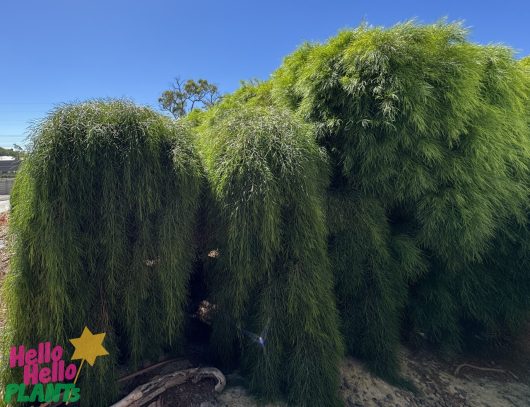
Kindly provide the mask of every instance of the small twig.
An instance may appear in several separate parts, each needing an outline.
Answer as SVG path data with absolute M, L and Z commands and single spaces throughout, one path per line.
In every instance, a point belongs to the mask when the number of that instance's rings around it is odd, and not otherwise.
M 120 383 L 127 381 L 133 378 L 146 373 L 157 368 L 178 360 L 179 359 L 168 359 L 170 360 L 163 361 L 149 366 L 133 373 L 119 378 L 117 382 Z M 53 402 L 47 402 L 39 405 L 39 407 L 46 407 L 59 406 L 63 404 L 63 402 L 51 403 Z M 61 397 L 63 394 L 61 392 Z
M 226 384 L 226 380 L 222 372 L 215 368 L 195 368 L 186 370 L 178 371 L 162 376 L 154 378 L 153 380 L 140 386 L 135 389 L 127 396 L 110 407 L 138 407 L 148 405 L 166 391 L 172 387 L 182 384 L 190 379 L 195 383 L 205 378 L 212 377 L 218 380 L 215 386 L 215 392 L 221 392 L 224 388 Z
M 462 368 L 467 367 L 478 370 L 492 372 L 508 374 L 510 374 L 514 379 L 519 380 L 519 378 L 512 372 L 508 370 L 503 369 L 495 368 L 482 367 L 469 364 L 460 364 L 456 369 L 454 373 L 455 376 L 457 376 Z
M 121 383 L 129 380 L 133 378 L 146 373 L 152 370 L 170 363 L 178 360 L 176 359 L 168 359 L 170 360 L 163 361 L 149 366 L 133 373 L 122 377 L 118 379 L 118 383 Z

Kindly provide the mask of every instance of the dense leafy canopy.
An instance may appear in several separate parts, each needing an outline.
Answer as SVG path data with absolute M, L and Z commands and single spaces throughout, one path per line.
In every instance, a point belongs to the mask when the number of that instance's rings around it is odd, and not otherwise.
M 316 140 L 329 154 L 332 174 L 328 192 L 329 253 L 335 275 L 337 301 L 342 317 L 343 332 L 350 352 L 366 358 L 375 371 L 395 379 L 399 338 L 404 331 L 411 338 L 425 338 L 449 348 L 458 348 L 472 337 L 500 338 L 516 329 L 530 309 L 527 249 L 530 149 L 528 103 L 528 59 L 516 62 L 510 49 L 498 46 L 480 46 L 467 41 L 467 32 L 458 24 L 417 25 L 411 22 L 386 29 L 363 26 L 340 34 L 325 44 L 306 44 L 288 58 L 269 82 L 245 86 L 226 98 L 226 102 L 252 105 L 286 107 L 317 129 Z

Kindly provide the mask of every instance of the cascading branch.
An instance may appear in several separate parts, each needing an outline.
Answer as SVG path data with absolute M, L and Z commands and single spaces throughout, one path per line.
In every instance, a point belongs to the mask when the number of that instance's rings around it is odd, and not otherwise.
M 81 406 L 106 406 L 116 398 L 116 369 L 118 362 L 137 362 L 158 357 L 163 349 L 176 348 L 180 341 L 191 262 L 195 254 L 193 238 L 202 176 L 202 168 L 190 141 L 186 128 L 145 108 L 121 101 L 104 102 L 96 101 L 60 107 L 34 129 L 32 148 L 17 177 L 11 199 L 12 211 L 10 230 L 14 251 L 3 289 L 3 298 L 7 306 L 7 323 L 3 339 L 4 349 L 14 344 L 24 344 L 27 348 L 45 340 L 67 346 L 68 339 L 78 337 L 85 325 L 95 332 L 106 332 L 105 345 L 110 354 L 80 375 Z M 2 383 L 10 383 L 10 372 L 3 371 Z
M 216 311 L 211 342 L 220 358 L 232 363 L 240 357 L 252 391 L 266 399 L 286 398 L 292 405 L 319 406 L 342 405 L 338 395 L 339 377 L 338 366 L 342 352 L 342 344 L 333 292 L 333 281 L 327 255 L 326 230 L 323 195 L 328 179 L 327 161 L 324 153 L 313 140 L 312 127 L 302 123 L 285 110 L 263 108 L 233 104 L 228 98 L 223 104 L 207 113 L 198 129 L 200 151 L 204 161 L 211 192 L 208 221 L 209 249 L 218 249 L 219 257 L 210 260 L 206 277 Z
M 508 229 L 515 225 L 522 234 L 527 233 L 526 214 L 529 191 L 528 179 L 529 137 L 525 105 L 527 84 L 521 66 L 516 62 L 510 49 L 498 46 L 480 46 L 466 41 L 467 32 L 458 24 L 418 25 L 408 22 L 389 29 L 363 27 L 343 32 L 323 45 L 307 44 L 287 58 L 270 82 L 253 91 L 263 100 L 288 107 L 318 129 L 317 140 L 330 154 L 333 174 L 329 191 L 328 217 L 331 222 L 331 259 L 337 283 L 337 299 L 341 312 L 346 342 L 351 353 L 365 357 L 378 373 L 391 375 L 396 362 L 395 351 L 401 328 L 457 348 L 477 328 L 487 331 L 522 321 L 528 310 L 528 273 L 496 260 L 505 249 L 496 243 L 502 234 L 519 241 Z M 510 251 L 514 263 L 525 254 L 523 249 Z M 340 225 L 333 221 L 341 211 L 347 213 Z
M 530 186 L 530 59 L 524 58 L 517 64 L 525 76 L 523 84 L 516 82 L 516 86 L 527 95 L 522 98 L 513 96 L 512 103 L 517 105 L 517 111 L 511 111 L 514 117 L 505 117 L 505 124 L 512 125 L 511 118 L 519 125 L 521 118 L 521 107 L 526 110 L 527 130 L 524 141 L 515 145 L 521 156 L 520 168 L 515 168 L 511 174 L 513 180 L 526 188 L 528 197 L 521 203 L 522 215 L 518 212 L 512 213 L 496 231 L 495 235 L 481 262 L 476 262 L 465 266 L 460 273 L 450 276 L 444 280 L 431 279 L 420 284 L 425 284 L 419 292 L 419 300 L 411 304 L 411 310 L 418 309 L 431 300 L 427 296 L 434 292 L 442 292 L 450 306 L 456 308 L 460 324 L 466 329 L 454 334 L 488 341 L 502 344 L 511 339 L 528 320 L 530 312 L 530 197 L 528 193 Z M 438 310 L 429 309 L 430 313 L 420 313 L 421 322 L 428 326 L 429 320 Z M 500 110 L 511 105 L 499 98 L 499 104 L 495 106 Z M 491 94 L 510 96 L 500 91 Z M 501 88 L 505 85 L 501 83 L 496 85 Z M 442 344 L 446 336 L 439 339 Z M 440 325 L 434 325 L 435 330 Z

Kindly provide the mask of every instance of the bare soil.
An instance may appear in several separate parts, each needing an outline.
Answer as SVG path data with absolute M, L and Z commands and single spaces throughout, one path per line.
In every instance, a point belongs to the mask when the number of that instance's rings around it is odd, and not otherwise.
M 8 227 L 8 212 L 2 212 L 0 215 L 0 288 L 8 271 L 9 256 L 8 251 L 7 233 Z M 0 329 L 3 329 L 5 318 L 5 307 L 0 295 Z
M 474 360 L 468 364 L 482 368 L 495 369 L 489 372 L 465 366 L 459 368 L 459 373 L 455 375 L 455 370 L 463 364 L 462 360 L 445 361 L 432 353 L 423 351 L 419 352 L 403 349 L 402 354 L 402 373 L 419 391 L 414 393 L 391 385 L 379 378 L 374 376 L 357 360 L 348 357 L 343 363 L 341 369 L 341 392 L 346 406 L 351 407 L 410 407 L 420 406 L 437 407 L 502 407 L 507 406 L 530 407 L 530 388 L 527 377 L 514 377 L 506 367 L 490 360 Z M 260 406 L 248 394 L 244 388 L 239 386 L 228 388 L 216 398 L 214 406 L 233 407 L 256 407 Z M 282 404 L 268 404 L 269 407 L 278 407 Z

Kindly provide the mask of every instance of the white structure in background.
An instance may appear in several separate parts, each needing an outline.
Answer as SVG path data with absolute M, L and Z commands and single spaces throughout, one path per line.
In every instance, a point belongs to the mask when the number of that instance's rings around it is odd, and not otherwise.
M 0 195 L 0 214 L 4 212 L 9 211 L 10 207 L 9 195 Z
M 15 176 L 21 162 L 20 160 L 14 157 L 10 156 L 0 156 L 0 195 L 9 195 L 14 181 Z

